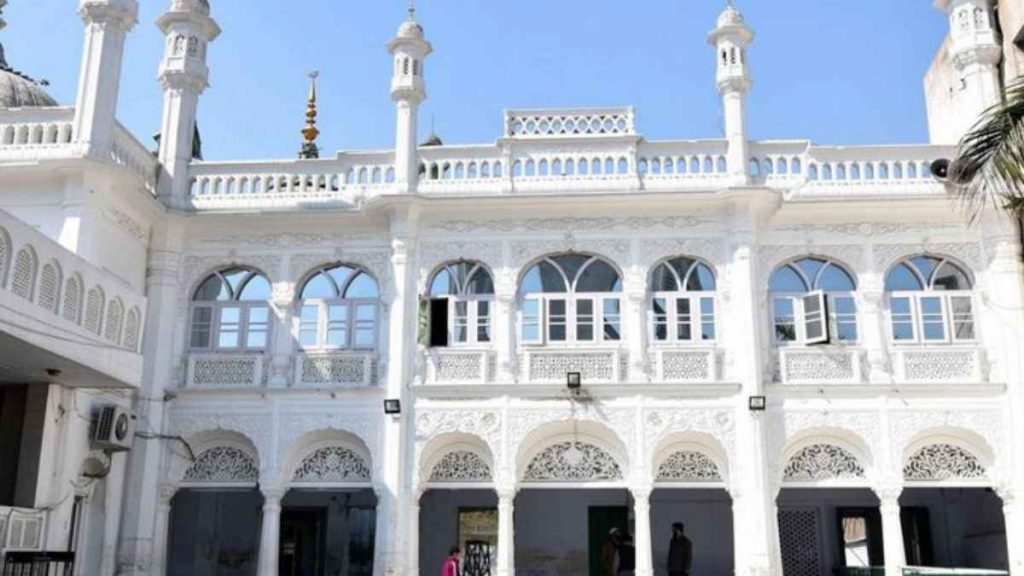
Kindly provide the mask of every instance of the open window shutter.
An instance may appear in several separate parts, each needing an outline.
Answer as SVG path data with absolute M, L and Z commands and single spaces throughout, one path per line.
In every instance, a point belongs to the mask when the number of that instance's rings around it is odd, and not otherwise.
M 419 301 L 417 323 L 417 342 L 421 345 L 426 346 L 430 346 L 430 301 L 422 297 Z
M 824 292 L 816 291 L 803 296 L 803 315 L 805 343 L 809 345 L 824 344 L 830 342 L 827 302 Z
M 429 319 L 429 323 L 430 347 L 445 347 L 449 346 L 449 303 L 448 299 L 434 299 L 430 300 Z

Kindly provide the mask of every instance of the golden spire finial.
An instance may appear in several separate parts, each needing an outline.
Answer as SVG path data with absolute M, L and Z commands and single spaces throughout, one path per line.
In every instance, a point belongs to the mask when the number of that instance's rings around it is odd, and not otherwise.
M 317 106 L 317 80 L 319 75 L 319 71 L 314 71 L 309 74 L 310 82 L 306 114 L 306 126 L 302 131 L 305 140 L 300 153 L 300 158 L 311 159 L 319 158 L 319 149 L 316 143 L 316 140 L 320 133 L 315 121 L 318 115 Z

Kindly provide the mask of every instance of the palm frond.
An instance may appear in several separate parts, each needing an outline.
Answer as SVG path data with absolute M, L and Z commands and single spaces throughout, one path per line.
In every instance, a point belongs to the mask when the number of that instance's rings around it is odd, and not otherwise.
M 972 218 L 977 218 L 986 207 L 992 205 L 1021 215 L 1024 208 L 1024 77 L 1018 79 L 1006 88 L 1003 101 L 987 110 L 978 122 L 960 143 L 956 158 L 950 168 L 950 181 L 955 185 L 955 192 Z

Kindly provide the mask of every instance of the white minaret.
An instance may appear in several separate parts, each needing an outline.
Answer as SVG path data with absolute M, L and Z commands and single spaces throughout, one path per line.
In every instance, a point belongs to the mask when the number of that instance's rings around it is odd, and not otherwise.
M 126 35 L 137 22 L 138 4 L 136 0 L 79 0 L 79 14 L 86 26 L 73 129 L 75 140 L 86 146 L 91 155 L 103 158 L 109 155 L 112 146 L 121 71 Z
M 426 57 L 434 50 L 431 45 L 425 38 L 423 28 L 415 21 L 415 8 L 410 4 L 409 19 L 400 26 L 396 37 L 388 43 L 388 49 L 393 57 L 393 74 L 391 86 L 391 98 L 396 103 L 397 117 L 395 160 L 396 186 L 399 192 L 414 192 L 417 184 L 418 174 L 417 141 L 418 131 L 418 107 L 427 97 L 424 78 Z
M 985 110 L 1001 100 L 1001 85 L 999 68 L 1002 52 L 999 36 L 995 28 L 992 0 L 935 0 L 935 7 L 947 14 L 950 25 L 950 34 L 948 44 L 948 57 L 952 67 L 951 89 L 949 95 L 952 99 L 951 107 L 935 113 L 942 118 L 932 118 L 932 138 L 935 143 L 954 144 L 975 124 Z
M 717 70 L 717 87 L 723 98 L 725 133 L 728 143 L 728 151 L 727 158 L 729 175 L 733 185 L 749 185 L 750 179 L 748 163 L 750 158 L 746 122 L 746 95 L 753 84 L 747 60 L 746 48 L 754 39 L 754 31 L 746 26 L 743 15 L 733 7 L 731 2 L 718 18 L 717 26 L 708 36 L 708 42 L 716 48 Z
M 207 0 L 172 0 L 170 9 L 158 19 L 157 24 L 166 37 L 165 52 L 159 69 L 159 80 L 164 92 L 164 99 L 158 158 L 162 166 L 160 186 L 160 195 L 169 206 L 184 207 L 188 198 L 189 186 L 187 168 L 194 155 L 196 116 L 199 97 L 208 86 L 207 45 L 220 35 L 220 28 L 210 16 L 210 7 Z

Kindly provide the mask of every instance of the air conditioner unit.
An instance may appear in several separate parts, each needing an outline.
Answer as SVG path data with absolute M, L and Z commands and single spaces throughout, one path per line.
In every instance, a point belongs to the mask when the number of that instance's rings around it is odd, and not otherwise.
M 135 416 L 125 408 L 113 405 L 102 406 L 93 441 L 93 448 L 102 450 L 119 452 L 130 450 L 134 438 L 135 422 Z

